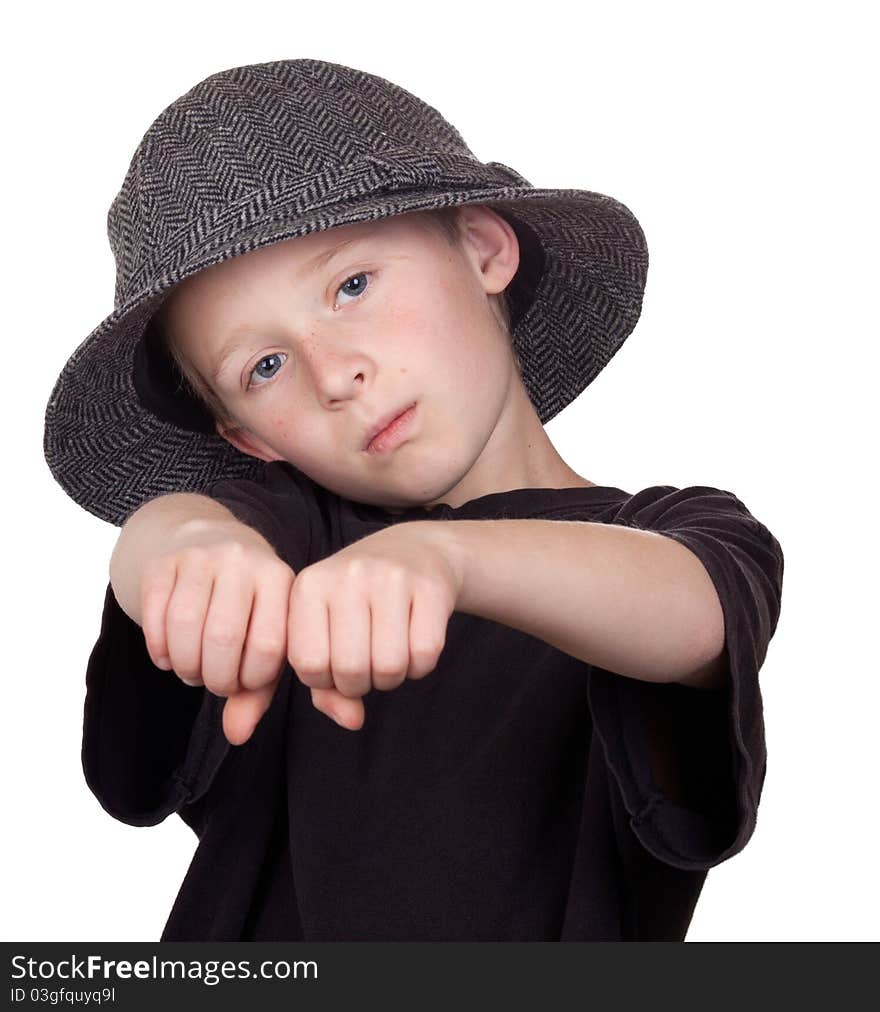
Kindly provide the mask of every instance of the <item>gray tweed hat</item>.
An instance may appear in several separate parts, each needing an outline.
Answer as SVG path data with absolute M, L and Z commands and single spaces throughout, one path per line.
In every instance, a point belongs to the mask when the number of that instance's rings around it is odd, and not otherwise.
M 238 67 L 209 76 L 167 107 L 144 134 L 108 215 L 108 233 L 117 268 L 113 311 L 90 333 L 69 358 L 55 384 L 45 412 L 44 455 L 54 477 L 73 500 L 98 517 L 119 526 L 145 501 L 168 492 L 201 492 L 220 478 L 258 478 L 266 463 L 242 453 L 216 434 L 213 422 L 186 387 L 150 321 L 176 284 L 206 267 L 275 242 L 350 223 L 464 204 L 485 204 L 509 222 L 520 243 L 520 265 L 508 289 L 512 339 L 525 387 L 543 424 L 584 391 L 632 332 L 640 314 L 649 258 L 642 229 L 627 207 L 607 195 L 576 189 L 538 189 L 506 164 L 478 161 L 455 128 L 430 105 L 383 78 L 344 65 L 299 58 Z

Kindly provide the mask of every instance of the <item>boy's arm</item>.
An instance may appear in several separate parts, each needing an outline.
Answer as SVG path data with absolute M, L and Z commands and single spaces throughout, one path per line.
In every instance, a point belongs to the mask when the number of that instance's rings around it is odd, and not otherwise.
M 207 496 L 193 493 L 175 493 L 158 497 L 145 503 L 125 521 L 111 557 L 109 577 L 115 598 L 124 612 L 138 625 L 142 625 L 141 604 L 141 586 L 143 573 L 148 561 L 165 551 L 198 543 L 206 530 L 217 525 L 229 526 L 236 531 L 237 536 L 251 536 L 268 543 L 255 529 L 239 521 L 229 509 Z
M 418 521 L 426 536 L 447 542 L 457 577 L 457 608 L 515 627 L 583 660 L 590 668 L 584 675 L 584 697 L 604 762 L 589 768 L 587 790 L 598 788 L 619 817 L 614 819 L 620 851 L 642 865 L 632 850 L 632 833 L 652 856 L 679 869 L 707 870 L 739 852 L 752 836 L 767 765 L 759 671 L 780 617 L 784 562 L 781 545 L 732 493 L 705 486 L 652 486 L 603 511 L 602 521 L 525 519 Z M 701 671 L 722 656 L 720 691 L 696 691 Z
M 727 677 L 723 612 L 712 581 L 698 557 L 685 546 L 656 532 L 595 522 L 534 519 L 430 522 L 447 539 L 461 575 L 461 592 L 455 609 L 508 625 L 530 634 L 585 662 L 634 679 L 657 682 L 675 682 L 707 688 L 722 688 Z

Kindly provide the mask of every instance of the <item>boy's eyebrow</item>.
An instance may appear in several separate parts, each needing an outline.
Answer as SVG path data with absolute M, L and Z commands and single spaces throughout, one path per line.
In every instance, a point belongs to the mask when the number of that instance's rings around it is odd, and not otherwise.
M 350 246 L 367 240 L 370 236 L 362 235 L 343 240 L 309 259 L 303 265 L 302 274 L 313 274 L 319 269 L 325 266 L 337 255 Z M 233 338 L 222 347 L 212 369 L 212 377 L 216 383 L 221 379 L 227 360 L 246 342 L 238 341 Z
M 302 273 L 313 273 L 325 265 L 344 249 L 353 244 L 365 241 L 369 237 L 365 235 L 361 235 L 343 240 L 305 262 Z

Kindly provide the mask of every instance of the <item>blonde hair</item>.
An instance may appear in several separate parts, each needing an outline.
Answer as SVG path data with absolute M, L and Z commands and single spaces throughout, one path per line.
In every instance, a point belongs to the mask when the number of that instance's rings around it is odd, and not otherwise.
M 174 362 L 191 395 L 199 402 L 215 421 L 225 428 L 234 428 L 239 424 L 236 418 L 230 414 L 211 385 L 202 375 L 176 340 L 167 326 L 164 316 L 167 301 L 154 316 L 153 323 L 163 339 Z M 459 248 L 461 238 L 458 221 L 458 207 L 453 206 L 430 211 L 412 212 L 413 217 L 418 217 L 429 228 L 443 236 L 453 248 Z M 504 330 L 510 342 L 517 368 L 521 375 L 520 361 L 513 348 L 510 332 L 510 308 L 506 290 L 492 297 L 500 314 Z

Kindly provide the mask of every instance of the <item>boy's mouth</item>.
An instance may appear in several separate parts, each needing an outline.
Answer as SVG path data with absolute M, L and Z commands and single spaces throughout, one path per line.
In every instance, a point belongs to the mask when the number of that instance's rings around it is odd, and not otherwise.
M 369 453 L 378 453 L 396 446 L 404 434 L 415 413 L 416 402 L 413 403 L 382 418 L 368 431 L 362 449 Z

